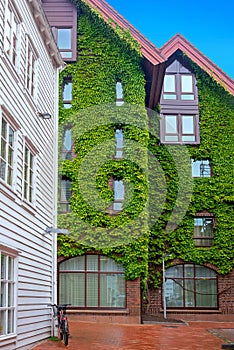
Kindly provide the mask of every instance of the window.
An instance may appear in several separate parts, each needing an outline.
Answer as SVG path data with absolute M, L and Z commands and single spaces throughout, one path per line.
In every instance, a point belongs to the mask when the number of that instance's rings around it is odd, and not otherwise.
M 117 82 L 116 85 L 116 106 L 120 106 L 124 104 L 123 95 L 123 89 L 122 84 L 121 82 Z
M 59 267 L 59 303 L 71 303 L 74 307 L 97 308 L 125 308 L 125 285 L 124 270 L 121 264 L 117 264 L 114 260 L 102 255 L 85 255 L 83 256 L 75 257 L 61 263 Z
M 28 37 L 27 44 L 26 64 L 26 87 L 32 97 L 36 96 L 35 95 L 35 81 L 36 73 L 35 75 L 36 61 L 38 56 L 35 51 L 31 42 Z
M 0 297 L 0 337 L 4 335 L 9 335 L 15 332 L 15 306 L 16 308 L 15 301 L 15 272 L 14 274 L 15 266 L 15 258 L 11 256 L 6 253 L 0 251 L 0 269 L 1 273 L 0 280 L 0 288 L 1 292 Z
M 209 160 L 198 160 L 196 161 L 192 159 L 192 176 L 195 177 L 210 177 L 211 175 L 211 168 Z
M 65 178 L 62 178 L 61 180 L 61 184 L 60 191 L 61 189 L 60 196 L 60 208 L 62 213 L 70 212 L 71 211 L 70 208 L 69 201 L 71 197 L 71 181 Z
M 198 143 L 198 135 L 197 131 L 198 127 L 198 120 L 197 116 L 193 115 L 185 115 L 180 114 L 176 115 L 162 115 L 161 122 L 161 142 L 170 143 Z
M 116 129 L 115 135 L 116 141 L 116 153 L 115 157 L 118 158 L 123 158 L 123 141 L 124 143 L 123 136 L 123 131 L 120 129 Z
M 16 66 L 17 64 L 18 42 L 19 44 L 19 23 L 20 21 L 18 16 L 16 10 L 11 2 L 10 1 L 8 5 L 6 8 L 6 12 L 5 33 L 5 46 L 4 44 L 5 51 L 13 65 Z
M 211 246 L 213 243 L 213 234 L 214 222 L 214 218 L 212 217 L 195 217 L 194 220 L 194 238 L 195 244 L 196 246 L 207 247 Z
M 124 184 L 122 180 L 114 180 L 114 197 L 113 210 L 117 211 L 121 211 L 123 208 L 123 204 L 125 191 Z
M 191 74 L 186 74 L 177 73 L 173 74 L 167 74 L 164 76 L 163 91 L 163 92 L 162 96 L 164 100 L 194 100 L 195 98 L 195 93 L 194 89 L 195 83 L 195 79 L 193 75 Z
M 72 28 L 56 28 L 56 35 L 58 47 L 62 57 L 65 59 L 71 59 L 72 57 Z
M 165 290 L 167 307 L 170 308 L 198 308 L 202 309 L 217 308 L 217 277 L 216 272 L 208 268 L 198 265 L 188 264 L 183 265 L 179 265 L 168 268 L 165 273 L 166 279 L 166 286 Z
M 1 134 L 0 155 L 0 178 L 4 180 L 7 184 L 12 185 L 13 177 L 13 166 L 14 144 L 14 132 L 12 128 L 4 118 L 2 118 L 1 123 Z
M 66 159 L 71 160 L 72 158 L 72 132 L 71 128 L 66 128 L 64 131 L 63 139 L 62 143 L 61 154 L 62 159 Z
M 33 200 L 33 190 L 34 170 L 34 156 L 30 150 L 27 146 L 25 146 L 24 151 L 24 163 L 23 168 L 24 166 L 23 175 L 24 173 L 23 180 L 23 198 L 30 202 L 34 201 Z
M 63 107 L 67 109 L 71 108 L 72 96 L 72 82 L 71 78 L 65 78 L 63 84 Z

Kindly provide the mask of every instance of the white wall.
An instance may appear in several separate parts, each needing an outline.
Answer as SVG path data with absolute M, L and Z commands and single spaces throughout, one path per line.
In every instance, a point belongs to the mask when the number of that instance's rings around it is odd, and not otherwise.
M 22 19 L 20 26 L 20 38 L 19 63 L 16 70 L 12 65 L 4 51 L 4 15 L 8 0 L 0 0 L 0 120 L 3 112 L 7 114 L 14 122 L 16 126 L 16 139 L 17 149 L 15 149 L 14 178 L 13 186 L 8 185 L 0 178 L 0 246 L 14 252 L 19 265 L 15 267 L 16 277 L 16 298 L 17 302 L 16 323 L 16 332 L 10 336 L 0 336 L 0 349 L 30 349 L 36 341 L 49 337 L 51 332 L 50 309 L 46 306 L 54 301 L 54 283 L 53 278 L 55 269 L 56 253 L 55 238 L 52 234 L 43 235 L 46 227 L 56 227 L 56 214 L 57 200 L 56 196 L 57 184 L 56 180 L 57 166 L 56 148 L 57 126 L 57 109 L 58 99 L 57 95 L 58 69 L 46 50 L 45 44 L 30 10 L 28 0 L 17 0 L 15 4 Z M 36 170 L 34 180 L 34 199 L 32 203 L 25 201 L 22 196 L 23 158 L 23 147 L 25 137 L 36 152 Z M 25 87 L 25 71 L 27 34 L 29 35 L 38 55 L 36 77 L 36 97 L 32 98 Z M 42 112 L 49 112 L 53 117 L 49 120 L 44 120 L 37 115 L 37 111 Z

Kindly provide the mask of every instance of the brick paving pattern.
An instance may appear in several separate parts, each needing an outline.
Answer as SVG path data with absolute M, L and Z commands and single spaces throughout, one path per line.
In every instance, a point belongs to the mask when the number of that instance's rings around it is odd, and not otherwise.
M 70 330 L 71 336 L 69 339 L 69 345 L 65 348 L 63 342 L 45 341 L 33 348 L 33 350 L 47 350 L 51 349 L 56 350 L 62 349 L 77 350 L 220 350 L 223 343 L 231 342 L 234 338 L 234 322 L 190 322 L 187 324 L 171 324 L 167 323 L 161 324 L 125 325 L 82 322 L 74 322 L 70 321 Z

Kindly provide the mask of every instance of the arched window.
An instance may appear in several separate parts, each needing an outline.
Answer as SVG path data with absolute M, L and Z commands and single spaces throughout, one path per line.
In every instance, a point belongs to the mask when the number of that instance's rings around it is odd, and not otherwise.
M 94 308 L 125 308 L 125 285 L 124 270 L 122 265 L 116 263 L 114 260 L 102 255 L 92 255 L 90 254 L 72 258 L 61 263 L 59 267 L 59 303 L 70 303 L 73 307 Z
M 203 266 L 190 264 L 183 265 L 178 265 L 171 267 L 166 270 L 166 284 L 165 291 L 167 308 L 201 308 L 199 309 L 217 308 L 217 275 L 215 271 Z

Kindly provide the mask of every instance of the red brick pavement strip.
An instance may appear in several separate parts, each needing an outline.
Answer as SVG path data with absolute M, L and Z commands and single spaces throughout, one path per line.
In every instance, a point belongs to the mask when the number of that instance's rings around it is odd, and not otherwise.
M 69 344 L 66 348 L 62 342 L 45 341 L 33 348 L 33 350 L 47 350 L 51 349 L 56 350 L 62 349 L 77 350 L 220 350 L 223 343 L 225 343 L 234 336 L 234 322 L 220 323 L 222 322 L 190 322 L 186 325 L 176 324 L 158 324 L 130 325 L 108 324 L 81 322 L 74 322 L 70 321 L 70 330 L 71 336 L 69 339 Z M 218 333 L 227 330 L 224 337 Z M 215 330 L 215 332 L 210 332 L 210 330 Z M 227 336 L 228 332 L 229 338 Z

